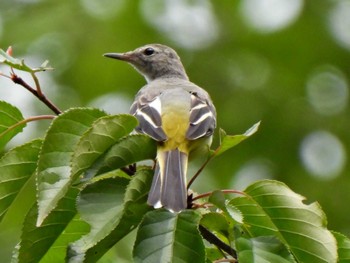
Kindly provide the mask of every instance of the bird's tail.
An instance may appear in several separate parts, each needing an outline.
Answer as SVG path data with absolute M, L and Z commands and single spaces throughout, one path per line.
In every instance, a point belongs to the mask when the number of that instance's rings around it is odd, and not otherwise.
M 171 211 L 176 212 L 186 209 L 187 205 L 187 198 L 186 177 L 188 158 L 188 154 L 182 152 L 177 149 L 166 151 L 158 150 L 156 168 L 148 198 L 148 203 L 156 208 L 163 207 Z

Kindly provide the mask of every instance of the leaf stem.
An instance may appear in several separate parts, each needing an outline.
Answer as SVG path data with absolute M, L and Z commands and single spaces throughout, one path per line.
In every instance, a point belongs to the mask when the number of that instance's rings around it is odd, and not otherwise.
M 56 117 L 55 115 L 39 115 L 41 116 L 36 116 L 30 117 L 26 119 L 20 121 L 13 125 L 9 127 L 4 131 L 1 133 L 0 134 L 0 138 L 6 134 L 7 133 L 19 126 L 26 123 L 33 121 L 47 119 L 52 119 Z
M 225 190 L 220 190 L 222 193 L 227 194 L 237 194 L 246 196 L 244 195 L 247 195 L 243 192 L 238 190 L 230 189 L 223 189 Z M 208 192 L 198 195 L 191 200 L 193 201 L 203 198 L 209 197 L 214 192 L 210 191 L 212 192 Z
M 221 148 L 221 145 L 219 145 L 217 149 L 212 153 L 202 165 L 192 178 L 191 178 L 189 182 L 188 181 L 187 189 L 191 188 L 190 187 L 196 179 L 206 166 L 217 154 Z
M 11 74 L 11 79 L 14 83 L 22 86 L 29 91 L 41 101 L 46 105 L 57 115 L 61 114 L 62 112 L 59 108 L 54 105 L 41 91 L 39 83 L 37 78 L 35 77 L 34 76 L 34 81 L 36 85 L 37 90 L 33 88 L 20 77 L 18 76 L 13 72 Z

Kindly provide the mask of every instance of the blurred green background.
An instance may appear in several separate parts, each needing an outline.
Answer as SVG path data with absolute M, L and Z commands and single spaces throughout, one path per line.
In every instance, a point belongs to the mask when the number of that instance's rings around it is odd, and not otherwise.
M 318 201 L 327 215 L 329 228 L 350 235 L 349 221 L 350 181 L 348 155 L 350 148 L 349 89 L 350 67 L 350 0 L 255 0 L 237 1 L 181 0 L 80 0 L 76 1 L 60 0 L 0 0 L 0 48 L 5 49 L 12 44 L 15 57 L 22 57 L 32 66 L 39 66 L 46 58 L 56 70 L 38 74 L 44 91 L 61 109 L 80 106 L 102 107 L 111 113 L 127 112 L 134 95 L 146 82 L 137 72 L 124 63 L 101 57 L 105 52 L 124 52 L 148 43 L 163 43 L 176 49 L 182 59 L 191 80 L 208 91 L 211 95 L 218 112 L 218 125 L 229 134 L 240 134 L 258 121 L 262 121 L 260 129 L 253 137 L 213 161 L 192 187 L 199 192 L 223 188 L 242 189 L 255 180 L 269 178 L 285 182 L 291 189 L 307 198 L 307 203 Z M 9 215 L 0 225 L 0 257 L 7 260 L 18 239 L 21 221 L 29 203 L 34 199 L 35 193 L 25 191 L 17 202 L 24 205 L 21 209 L 11 210 Z M 51 112 L 26 91 L 14 85 L 6 78 L 0 76 L 0 99 L 8 101 L 21 109 L 25 117 Z M 29 124 L 22 134 L 14 139 L 10 146 L 20 144 L 34 137 L 41 136 L 47 122 Z M 132 237 L 122 245 L 130 251 Z M 8 74 L 9 68 L 1 67 L 3 73 Z M 195 172 L 195 168 L 190 168 L 190 174 Z M 106 257 L 104 262 L 114 262 Z

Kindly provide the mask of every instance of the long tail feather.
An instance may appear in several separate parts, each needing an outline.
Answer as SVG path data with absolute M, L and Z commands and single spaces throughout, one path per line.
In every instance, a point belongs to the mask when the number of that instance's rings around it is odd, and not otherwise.
M 182 152 L 177 149 L 167 151 L 158 151 L 158 159 L 152 184 L 148 199 L 148 203 L 156 208 L 162 206 L 171 211 L 176 212 L 186 209 L 187 205 L 187 198 L 186 177 L 188 157 L 186 153 Z

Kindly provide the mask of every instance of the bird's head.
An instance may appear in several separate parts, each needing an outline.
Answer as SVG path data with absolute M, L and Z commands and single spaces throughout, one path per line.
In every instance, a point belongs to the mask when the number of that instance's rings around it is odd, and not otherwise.
M 179 57 L 175 51 L 171 48 L 164 45 L 158 44 L 150 44 L 138 48 L 132 51 L 124 53 L 108 53 L 104 54 L 104 56 L 128 62 L 136 68 L 146 79 L 149 82 L 156 79 L 163 78 L 177 78 L 188 79 L 186 73 Z

